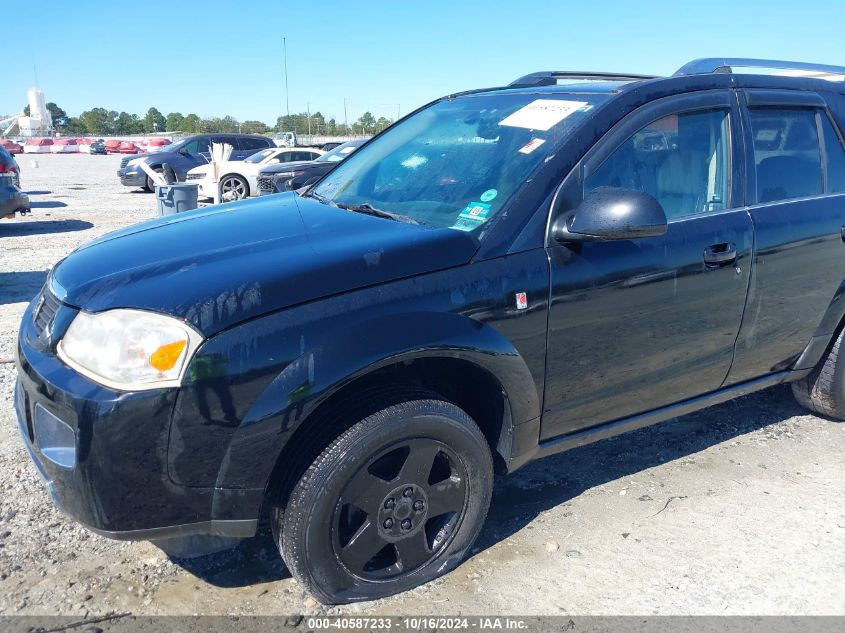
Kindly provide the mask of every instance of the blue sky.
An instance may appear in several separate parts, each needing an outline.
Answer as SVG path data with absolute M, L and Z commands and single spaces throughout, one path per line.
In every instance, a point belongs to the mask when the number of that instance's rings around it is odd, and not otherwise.
M 256 119 L 271 123 L 286 110 L 282 37 L 287 37 L 290 112 L 312 110 L 343 120 L 345 97 L 350 122 L 366 111 L 393 118 L 445 93 L 472 88 L 504 84 L 525 73 L 546 69 L 607 70 L 668 75 L 689 59 L 706 56 L 767 57 L 845 65 L 842 25 L 845 21 L 845 4 L 842 0 L 666 1 L 587 1 L 491 0 L 400 2 L 320 0 L 249 2 L 183 0 L 128 2 L 89 0 L 58 4 L 43 0 L 3 0 L 5 54 L 0 73 L 0 114 L 17 112 L 26 102 L 26 89 L 35 83 L 34 66 L 46 97 L 74 115 L 96 106 L 142 114 L 150 107 L 205 116 L 231 115 L 240 120 Z M 11 45 L 9 24 L 22 40 Z M 36 45 L 22 42 L 37 33 Z

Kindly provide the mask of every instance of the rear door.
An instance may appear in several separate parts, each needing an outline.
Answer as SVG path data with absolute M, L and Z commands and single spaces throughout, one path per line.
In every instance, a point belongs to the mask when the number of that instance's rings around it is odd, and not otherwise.
M 236 155 L 236 160 L 242 160 L 261 150 L 269 148 L 269 141 L 258 137 L 253 138 L 249 137 L 238 137 L 234 140 L 237 144 L 234 147 L 233 155 Z
M 838 323 L 842 308 L 837 309 L 823 322 L 828 307 L 842 295 L 845 276 L 845 154 L 842 135 L 823 98 L 818 94 L 802 91 L 749 90 L 741 94 L 749 154 L 748 159 L 750 212 L 756 228 L 756 252 L 746 313 L 737 343 L 736 358 L 727 383 L 735 383 L 787 368 L 792 365 L 816 335 L 823 347 Z
M 730 91 L 710 91 L 662 99 L 632 113 L 603 138 L 565 182 L 560 194 L 571 209 L 577 207 L 586 192 L 605 186 L 634 189 L 652 194 L 664 207 L 669 225 L 666 235 L 624 241 L 548 243 L 551 272 L 551 305 L 549 315 L 547 370 L 542 437 L 547 439 L 639 413 L 719 389 L 728 373 L 746 299 L 753 235 L 751 220 L 743 207 L 743 154 L 738 109 Z

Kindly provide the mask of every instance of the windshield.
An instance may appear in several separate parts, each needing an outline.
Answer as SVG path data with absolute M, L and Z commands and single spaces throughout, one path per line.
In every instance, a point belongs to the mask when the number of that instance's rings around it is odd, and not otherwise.
M 176 142 L 166 146 L 161 150 L 169 153 L 173 153 L 181 151 L 186 145 L 186 141 L 182 141 Z
M 345 207 L 365 205 L 407 217 L 421 224 L 470 231 L 477 229 L 494 217 L 516 190 L 546 158 L 552 156 L 565 138 L 584 121 L 591 109 L 607 100 L 609 96 L 600 94 L 514 94 L 471 95 L 439 102 L 385 131 L 362 150 L 330 172 L 311 193 L 323 201 Z
M 366 141 L 361 140 L 359 141 L 350 141 L 340 145 L 315 159 L 318 162 L 338 162 L 343 160 Z
M 253 163 L 251 164 L 259 163 L 269 156 L 278 150 L 272 149 L 266 149 L 253 154 L 245 159 L 244 160 L 245 163 Z

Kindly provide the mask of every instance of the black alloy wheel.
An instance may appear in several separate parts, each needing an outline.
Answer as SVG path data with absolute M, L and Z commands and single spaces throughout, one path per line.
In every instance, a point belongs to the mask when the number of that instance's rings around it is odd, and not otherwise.
M 360 421 L 339 436 L 317 456 L 294 487 L 285 505 L 276 509 L 274 527 L 277 543 L 292 574 L 322 603 L 333 604 L 375 599 L 408 590 L 442 575 L 458 565 L 477 536 L 488 511 L 492 491 L 493 471 L 489 444 L 480 429 L 464 411 L 452 404 L 431 397 L 388 406 Z

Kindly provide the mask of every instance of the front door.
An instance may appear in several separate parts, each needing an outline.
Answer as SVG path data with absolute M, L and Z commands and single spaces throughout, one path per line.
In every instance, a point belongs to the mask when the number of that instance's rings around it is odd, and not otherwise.
M 720 388 L 729 371 L 747 293 L 754 231 L 748 213 L 741 207 L 742 145 L 736 104 L 730 91 L 712 91 L 668 98 L 643 107 L 627 117 L 590 152 L 564 185 L 575 205 L 582 195 L 604 185 L 648 192 L 662 204 L 669 224 L 666 235 L 630 240 L 562 244 L 550 242 L 548 248 L 551 265 L 551 303 L 549 319 L 547 370 L 542 437 L 546 439 L 651 410 Z

